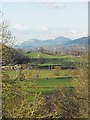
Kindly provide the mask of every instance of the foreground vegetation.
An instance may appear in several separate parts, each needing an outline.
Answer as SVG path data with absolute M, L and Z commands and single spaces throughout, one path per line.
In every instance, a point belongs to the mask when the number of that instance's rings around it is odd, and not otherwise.
M 3 66 L 2 73 L 0 73 L 0 75 L 2 78 L 2 115 L 4 120 L 6 118 L 11 119 L 15 118 L 19 119 L 20 118 L 25 119 L 27 118 L 32 119 L 32 118 L 36 119 L 41 118 L 41 119 L 70 118 L 88 118 L 88 73 L 87 58 L 86 54 L 82 56 L 80 56 L 80 58 L 76 57 L 64 56 L 53 56 L 40 53 L 45 58 L 55 59 L 45 63 L 42 61 L 36 62 L 30 61 L 30 59 L 31 55 L 36 61 L 37 59 L 37 55 L 34 55 L 37 53 L 33 53 L 27 54 L 30 56 L 29 58 L 19 51 L 9 46 L 8 43 L 11 43 L 13 37 L 12 36 L 7 27 L 5 23 L 3 21 L 1 30 L 3 29 L 2 35 L 3 37 L 2 43 L 0 47 L 2 46 L 3 53 L 2 54 L 2 61 L 3 65 L 7 65 L 8 66 Z M 61 67 L 62 63 L 71 66 L 71 62 L 72 64 L 75 59 L 74 63 L 77 67 L 77 69 L 62 69 Z M 48 64 L 50 65 L 52 64 L 56 64 L 56 62 L 55 58 L 59 58 L 57 62 L 57 65 L 53 67 L 55 68 L 50 67 L 50 69 L 41 69 L 40 66 Z M 19 67 L 14 66 L 16 65 L 14 64 L 20 64 Z M 22 62 L 24 62 L 24 67 L 22 67 Z M 34 65 L 34 67 L 32 67 L 32 62 Z M 78 61 L 79 59 L 79 65 L 78 63 L 77 65 Z M 16 67 L 17 68 L 15 70 L 14 67 Z
M 21 117 L 32 118 L 58 118 L 65 117 L 74 118 L 79 117 L 84 118 L 88 117 L 87 110 L 87 84 L 85 79 L 87 79 L 85 75 L 84 77 L 82 76 L 81 78 L 82 72 L 81 74 L 81 69 L 75 70 L 61 70 L 57 71 L 57 69 L 47 70 L 40 70 L 22 69 L 24 70 L 16 71 L 18 70 L 8 71 L 4 70 L 3 73 L 3 115 L 4 117 L 15 118 Z M 83 96 L 83 92 L 85 93 Z M 59 74 L 56 73 L 59 72 Z M 38 77 L 36 76 L 39 75 Z
M 18 85 L 19 83 L 25 91 L 23 92 L 28 91 L 30 93 L 38 93 L 47 94 L 51 92 L 52 94 L 55 90 L 56 91 L 64 87 L 78 87 L 78 84 L 80 87 L 80 83 L 79 83 L 73 79 L 75 79 L 75 72 L 76 74 L 75 70 L 76 71 L 75 69 L 72 73 L 72 70 L 60 70 L 60 75 L 58 76 L 56 75 L 56 71 L 55 69 L 51 70 L 40 70 L 39 72 L 39 76 L 37 79 L 37 74 L 36 72 L 38 71 L 32 70 L 33 71 L 29 70 L 25 69 L 27 70 L 21 70 L 20 73 L 21 71 L 20 75 L 22 73 L 26 75 L 24 76 L 28 75 L 29 79 L 28 78 L 22 81 L 18 81 Z M 10 77 L 11 75 L 13 79 L 12 82 L 15 78 L 16 77 L 17 79 L 17 71 L 6 71 L 6 72 Z M 28 88 L 26 87 L 32 80 L 33 85 L 32 86 Z M 66 73 L 69 72 L 69 74 Z M 26 74 L 27 73 L 29 74 Z
M 50 69 L 40 68 L 39 67 L 48 64 L 42 63 L 44 64 L 38 63 L 36 65 L 36 61 L 34 64 L 34 68 L 32 67 L 32 63 L 24 64 L 24 68 L 20 69 L 16 68 L 17 69 L 9 69 L 10 66 L 8 64 L 8 69 L 3 69 L 2 73 L 3 77 L 2 78 L 3 91 L 2 108 L 3 118 L 10 118 L 49 118 L 69 118 L 87 118 L 88 116 L 88 99 L 87 72 L 87 66 L 86 62 L 82 62 L 86 60 L 85 56 L 82 57 L 81 65 L 76 63 L 74 64 L 77 65 L 77 69 L 62 69 L 59 63 L 54 68 L 50 67 Z M 62 61 L 65 66 L 65 63 L 69 64 L 68 63 L 63 60 L 66 59 L 67 60 L 65 56 L 62 57 L 64 57 Z M 47 65 L 51 65 L 50 63 Z M 71 65 L 70 63 L 69 66 Z

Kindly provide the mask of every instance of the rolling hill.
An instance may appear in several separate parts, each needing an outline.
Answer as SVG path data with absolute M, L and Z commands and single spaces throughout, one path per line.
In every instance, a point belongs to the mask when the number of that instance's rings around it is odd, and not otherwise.
M 45 40 L 34 39 L 27 41 L 24 42 L 19 45 L 19 48 L 30 48 L 39 47 L 46 46 L 57 45 L 59 45 L 57 44 L 62 45 L 68 42 L 69 41 L 71 41 L 71 39 L 63 37 L 56 37 L 58 38 Z
M 22 43 L 17 47 L 22 49 L 29 48 L 35 48 L 49 46 L 49 47 L 53 46 L 57 47 L 55 46 L 64 46 L 75 45 L 79 45 L 77 46 L 82 45 L 88 45 L 89 41 L 88 43 L 88 37 L 84 37 L 73 40 L 69 38 L 63 37 L 59 36 L 61 37 L 54 38 L 56 39 L 52 39 L 44 40 L 34 39 L 27 41 L 22 42 Z
M 83 38 L 79 38 L 71 41 L 67 41 L 69 42 L 65 44 L 68 45 L 88 45 L 88 37 L 81 37 Z

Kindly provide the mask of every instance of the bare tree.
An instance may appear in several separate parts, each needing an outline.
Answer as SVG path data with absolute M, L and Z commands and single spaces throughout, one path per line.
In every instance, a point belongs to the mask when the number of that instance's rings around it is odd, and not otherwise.
M 15 44 L 15 38 L 12 34 L 9 29 L 9 25 L 7 21 L 2 21 L 0 24 L 0 31 L 1 35 L 0 40 L 1 38 L 1 43 L 8 46 L 11 46 Z

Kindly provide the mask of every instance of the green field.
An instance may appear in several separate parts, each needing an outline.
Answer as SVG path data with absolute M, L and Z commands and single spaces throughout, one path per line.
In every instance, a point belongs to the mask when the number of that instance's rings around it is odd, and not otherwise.
M 31 101 L 33 100 L 36 93 L 38 94 L 40 93 L 44 95 L 50 94 L 55 92 L 56 91 L 60 90 L 66 87 L 76 87 L 80 85 L 80 83 L 76 80 L 76 75 L 78 71 L 77 69 L 59 69 L 59 75 L 57 76 L 56 74 L 57 70 L 55 69 L 39 69 L 33 68 L 35 69 L 27 68 L 29 69 L 24 69 L 19 71 L 15 70 L 8 71 L 7 69 L 6 73 L 12 78 L 11 80 L 10 78 L 11 84 L 14 78 L 15 79 L 20 73 L 18 72 L 21 72 L 23 77 L 24 77 L 23 80 L 19 80 L 15 82 L 15 86 L 20 88 L 27 96 L 27 100 Z M 80 58 L 78 57 L 55 55 L 50 55 L 39 52 L 31 52 L 33 53 L 24 54 L 27 56 L 36 60 L 40 57 L 44 58 L 48 58 L 45 63 L 41 64 L 40 63 L 37 65 L 42 66 L 49 66 L 49 68 L 51 64 L 53 65 L 57 65 L 57 66 L 61 65 L 65 66 L 73 66 L 74 64 L 74 62 L 76 62 L 80 61 Z M 35 61 L 33 62 L 29 64 L 34 64 L 35 66 Z M 39 75 L 38 79 L 37 76 L 37 72 Z M 39 53 L 39 57 L 38 55 Z
M 40 52 L 32 52 L 30 53 L 26 53 L 25 55 L 31 58 L 41 58 L 39 57 L 46 58 L 60 58 L 60 56 L 54 55 L 50 55 Z
M 32 52 L 30 53 L 26 53 L 25 56 L 27 56 L 31 58 L 62 58 L 64 60 L 68 59 L 66 60 L 69 61 L 69 62 L 73 60 L 78 61 L 81 59 L 79 57 L 75 57 L 70 55 L 51 55 L 40 52 Z
M 29 87 L 25 87 L 31 83 L 28 81 L 24 81 L 21 83 L 20 83 L 22 87 L 22 90 L 27 94 L 27 98 L 30 102 L 31 101 L 34 99 L 35 94 L 39 94 L 48 95 L 53 93 L 64 88 L 65 87 L 77 87 L 79 84 L 73 79 L 69 79 L 71 78 L 67 79 L 63 78 L 59 79 L 52 78 L 47 80 L 45 79 L 40 79 L 33 81 L 33 85 Z
M 41 70 L 39 71 L 40 75 L 39 78 L 43 79 L 48 78 L 52 78 L 63 77 L 67 76 L 66 77 L 68 76 L 75 77 L 74 74 L 75 73 L 79 72 L 78 71 L 77 69 L 75 70 L 69 70 L 71 69 L 65 70 L 60 70 L 62 69 L 59 70 L 60 74 L 60 76 L 56 76 L 55 74 L 56 70 L 55 69 L 49 70 L 50 69 L 46 70 Z M 27 69 L 25 70 L 20 70 L 25 72 L 24 73 L 24 74 L 28 72 L 26 71 L 30 72 L 29 77 L 32 76 L 32 79 L 35 79 L 36 74 L 36 70 L 34 70 L 28 69 L 30 70 Z M 16 77 L 18 72 L 14 70 L 10 70 L 12 71 L 6 71 L 8 75 Z
M 26 53 L 25 56 L 27 56 L 32 59 L 30 61 L 32 64 L 37 63 L 39 62 L 39 64 L 41 60 L 43 63 L 43 64 L 39 66 L 50 66 L 51 64 L 54 65 L 69 66 L 75 66 L 77 62 L 78 64 L 81 60 L 81 58 L 79 57 L 67 55 L 51 55 L 40 52 L 32 52 L 30 53 Z M 43 57 L 43 61 L 42 59 Z
M 18 81 L 14 84 L 17 86 L 19 86 L 22 91 L 24 91 L 24 92 L 27 96 L 27 100 L 31 101 L 33 100 L 36 93 L 38 94 L 40 93 L 44 95 L 54 93 L 56 91 L 63 89 L 65 87 L 78 87 L 76 86 L 80 85 L 75 79 L 75 77 L 73 73 L 77 71 L 75 70 L 60 70 L 60 75 L 58 76 L 55 75 L 55 70 L 40 70 L 40 75 L 38 79 L 36 79 L 36 71 L 34 70 L 23 70 L 22 71 L 27 77 L 27 73 L 26 75 L 27 71 L 31 72 L 30 73 L 29 75 L 28 73 L 28 78 L 30 79 L 27 79 L 27 78 L 22 81 Z M 17 71 L 7 71 L 8 76 L 9 75 L 13 77 L 11 78 L 17 77 L 18 73 L 17 75 Z

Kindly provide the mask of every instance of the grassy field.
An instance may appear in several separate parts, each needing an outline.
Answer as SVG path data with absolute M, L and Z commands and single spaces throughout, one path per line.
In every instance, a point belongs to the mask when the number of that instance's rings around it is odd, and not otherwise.
M 49 55 L 44 53 L 38 52 L 32 52 L 30 53 L 26 53 L 25 55 L 29 57 L 30 58 L 31 58 L 30 62 L 33 64 L 38 63 L 39 61 L 39 64 L 41 60 L 42 62 L 42 60 L 38 59 L 41 58 L 43 58 L 43 62 L 43 64 L 39 66 L 50 66 L 51 64 L 54 65 L 68 66 L 66 67 L 71 66 L 75 66 L 77 62 L 78 64 L 81 60 L 80 57 L 73 56 L 67 55 Z
M 61 58 L 66 61 L 66 58 L 68 62 L 69 60 L 69 62 L 73 60 L 78 61 L 81 59 L 78 57 L 76 57 L 68 55 L 51 55 L 40 52 L 32 52 L 30 53 L 26 53 L 25 55 L 31 58 L 41 58 L 39 57 L 44 58 Z
M 33 85 L 29 87 L 26 87 L 28 85 L 29 86 L 30 82 L 28 81 L 24 81 L 21 83 L 20 83 L 22 87 L 22 90 L 27 94 L 27 98 L 30 102 L 31 101 L 34 99 L 35 94 L 39 94 L 48 95 L 54 93 L 56 91 L 63 89 L 65 87 L 77 87 L 79 85 L 74 79 L 68 78 L 69 79 L 62 78 L 60 79 L 52 78 L 47 80 L 45 79 L 41 79 L 35 80 L 33 81 Z
M 56 78 L 57 76 L 55 75 L 56 71 L 55 69 L 49 70 L 50 69 L 46 70 L 39 70 L 39 74 L 40 74 L 39 78 L 43 79 L 48 78 Z M 79 71 L 77 69 L 71 70 L 72 69 L 64 70 L 61 69 L 59 70 L 60 76 L 58 76 L 59 77 L 72 76 L 72 78 L 75 74 L 76 73 Z M 30 70 L 27 69 L 25 70 L 20 70 L 25 72 L 24 73 L 28 71 L 30 73 L 29 76 L 31 76 L 34 80 L 36 75 L 36 70 L 32 70 L 28 69 Z M 6 71 L 8 75 L 13 76 L 15 76 L 16 77 L 18 72 L 16 70 L 12 70 L 10 71 Z
M 59 56 L 54 55 L 50 55 L 40 52 L 33 52 L 29 53 L 26 53 L 25 55 L 31 58 L 37 58 L 41 57 L 46 58 L 59 58 Z
M 57 76 L 56 74 L 57 70 L 55 69 L 39 69 L 41 70 L 37 69 L 38 70 L 32 69 L 23 69 L 25 70 L 16 71 L 18 70 L 14 70 L 8 71 L 7 69 L 6 73 L 12 78 L 10 79 L 14 79 L 19 75 L 20 71 L 21 71 L 23 78 L 24 76 L 23 80 L 18 81 L 15 83 L 17 87 L 18 85 L 22 91 L 27 95 L 27 99 L 28 101 L 32 101 L 33 100 L 36 93 L 38 94 L 40 93 L 44 95 L 50 94 L 55 92 L 56 91 L 63 89 L 65 87 L 76 87 L 81 84 L 76 80 L 75 79 L 76 75 L 78 72 L 78 70 L 76 69 L 60 69 L 59 71 L 59 75 Z M 45 62 L 47 63 L 41 64 L 40 63 L 41 67 L 43 64 L 43 66 L 52 64 L 63 65 L 67 65 L 71 66 L 73 65 L 73 61 L 75 62 L 80 61 L 80 58 L 79 57 L 63 56 L 59 56 L 55 55 L 57 56 L 52 55 L 44 54 L 40 52 L 33 52 L 31 53 L 26 54 L 26 56 L 34 58 L 38 58 L 39 56 L 44 58 L 49 58 L 49 60 Z M 37 79 L 37 74 L 39 74 L 39 76 Z M 57 60 L 53 59 L 56 58 L 57 58 Z M 38 56 L 38 54 L 39 54 L 41 55 Z
M 40 75 L 38 79 L 36 79 L 36 70 L 30 70 L 26 69 L 28 70 L 22 70 L 22 71 L 26 76 L 27 71 L 29 72 L 28 77 L 30 79 L 26 79 L 22 81 L 18 81 L 15 83 L 17 87 L 19 85 L 21 90 L 24 91 L 24 92 L 27 96 L 27 100 L 31 101 L 33 100 L 36 93 L 38 94 L 40 93 L 44 95 L 54 93 L 56 91 L 65 87 L 76 87 L 80 84 L 74 79 L 74 76 L 75 78 L 74 73 L 76 73 L 76 70 L 60 70 L 60 75 L 58 76 L 55 75 L 55 71 L 54 69 L 52 70 L 41 70 L 39 71 Z M 17 77 L 18 74 L 17 71 L 14 71 L 10 70 L 12 71 L 7 71 L 7 74 L 11 76 L 13 78 Z

